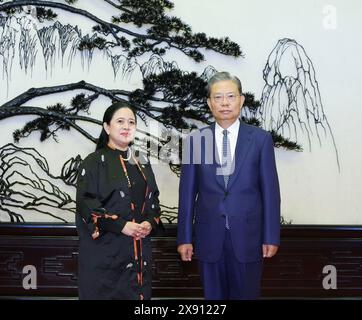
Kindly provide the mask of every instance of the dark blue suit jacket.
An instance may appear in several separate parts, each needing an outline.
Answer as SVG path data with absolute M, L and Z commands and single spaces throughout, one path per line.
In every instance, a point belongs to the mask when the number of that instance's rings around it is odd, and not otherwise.
M 262 244 L 270 244 L 279 245 L 280 235 L 280 193 L 272 137 L 269 133 L 259 128 L 241 122 L 239 130 L 234 159 L 235 166 L 226 189 L 220 169 L 219 162 L 214 141 L 215 131 L 215 124 L 189 135 L 184 142 L 183 161 L 181 172 L 179 191 L 178 236 L 178 244 L 194 243 L 197 258 L 201 261 L 208 262 L 215 262 L 219 260 L 222 252 L 225 233 L 225 213 L 229 217 L 231 237 L 235 254 L 238 260 L 243 263 L 262 260 Z

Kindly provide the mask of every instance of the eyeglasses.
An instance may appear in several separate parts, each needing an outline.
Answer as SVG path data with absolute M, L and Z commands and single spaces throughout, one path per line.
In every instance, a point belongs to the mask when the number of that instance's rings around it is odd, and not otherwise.
M 231 103 L 236 101 L 236 97 L 241 95 L 238 95 L 234 93 L 229 93 L 225 94 L 217 94 L 211 97 L 215 103 L 221 103 L 225 97 L 228 102 Z

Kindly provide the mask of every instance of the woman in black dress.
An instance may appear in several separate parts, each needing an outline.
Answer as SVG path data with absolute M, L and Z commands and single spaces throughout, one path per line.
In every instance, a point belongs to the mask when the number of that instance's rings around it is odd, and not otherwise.
M 160 210 L 158 197 L 159 193 L 152 169 L 145 156 L 141 155 L 136 156 L 130 146 L 134 138 L 136 127 L 136 114 L 127 104 L 119 102 L 110 106 L 105 112 L 103 119 L 103 128 L 97 144 L 96 151 L 87 156 L 80 166 L 77 184 L 77 206 L 76 223 L 79 236 L 78 281 L 80 299 L 151 299 L 151 256 L 152 252 L 150 234 L 160 228 Z

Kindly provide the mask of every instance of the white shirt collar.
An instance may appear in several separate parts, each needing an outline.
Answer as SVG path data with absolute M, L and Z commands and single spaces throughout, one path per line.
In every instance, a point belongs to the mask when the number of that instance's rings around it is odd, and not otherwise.
M 229 134 L 234 137 L 237 137 L 240 125 L 240 122 L 238 118 L 232 125 L 227 128 Z M 216 122 L 215 125 L 215 134 L 219 135 L 220 133 L 222 136 L 222 133 L 224 129 Z
M 238 118 L 232 125 L 227 128 L 228 132 L 228 136 L 230 144 L 232 160 L 234 157 L 238 136 L 239 126 L 240 128 L 240 122 Z M 215 137 L 219 158 L 220 159 L 222 158 L 222 154 L 223 132 L 224 129 L 217 123 L 215 125 Z

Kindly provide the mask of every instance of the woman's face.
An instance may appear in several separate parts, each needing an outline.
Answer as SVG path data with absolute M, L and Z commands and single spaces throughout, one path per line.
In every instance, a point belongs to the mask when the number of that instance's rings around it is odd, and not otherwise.
M 136 130 L 136 120 L 134 115 L 130 108 L 119 108 L 114 114 L 110 122 L 110 124 L 104 123 L 103 126 L 105 130 L 109 136 L 109 143 L 110 147 L 119 149 L 126 150 L 128 146 L 134 139 L 135 134 Z

